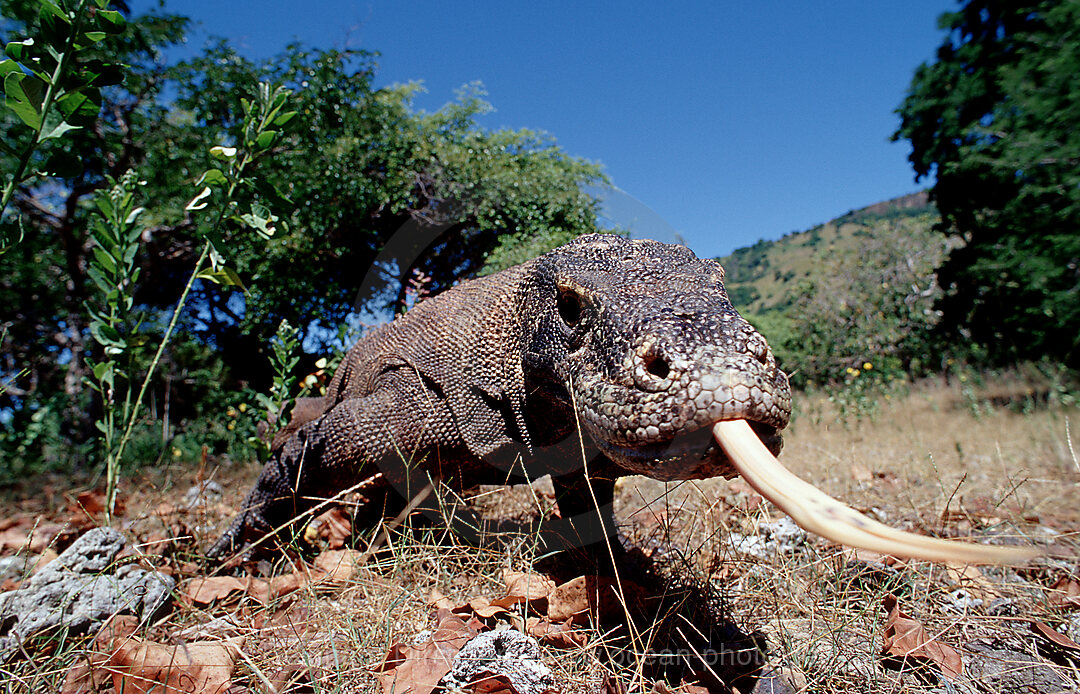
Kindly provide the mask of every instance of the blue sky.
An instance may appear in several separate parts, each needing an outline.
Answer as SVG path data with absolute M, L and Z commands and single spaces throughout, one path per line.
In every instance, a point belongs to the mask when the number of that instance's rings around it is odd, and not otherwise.
M 945 0 L 908 0 L 901 2 L 774 0 L 767 2 L 600 3 L 592 2 L 438 2 L 347 0 L 313 0 L 305 4 L 280 0 L 167 0 L 167 10 L 186 14 L 201 23 L 190 39 L 190 48 L 199 48 L 209 35 L 226 36 L 248 57 L 272 56 L 294 39 L 317 47 L 360 48 L 379 51 L 376 85 L 421 80 L 427 89 L 415 105 L 431 111 L 452 99 L 458 86 L 481 80 L 495 109 L 480 122 L 487 128 L 528 128 L 549 131 L 569 153 L 602 163 L 614 184 L 665 220 L 701 256 L 723 255 L 736 248 L 813 226 L 853 209 L 919 189 L 907 161 L 908 144 L 888 142 L 899 121 L 895 113 L 918 63 L 931 59 L 942 38 L 935 19 L 956 4 Z M 135 0 L 136 13 L 146 6 Z

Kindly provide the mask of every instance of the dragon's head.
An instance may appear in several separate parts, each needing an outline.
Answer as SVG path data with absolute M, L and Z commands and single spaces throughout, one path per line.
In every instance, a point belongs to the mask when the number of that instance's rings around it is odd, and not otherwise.
M 534 267 L 527 292 L 530 302 L 541 302 L 540 311 L 532 311 L 531 340 L 525 358 L 526 372 L 540 370 L 563 386 L 584 430 L 607 456 L 630 472 L 664 480 L 732 476 L 736 472 L 711 435 L 712 424 L 722 420 L 747 419 L 768 449 L 778 453 L 783 443 L 779 432 L 790 421 L 790 388 L 764 338 L 736 312 L 725 293 L 723 268 L 713 260 L 698 258 L 685 247 L 610 235 L 586 235 L 541 257 Z

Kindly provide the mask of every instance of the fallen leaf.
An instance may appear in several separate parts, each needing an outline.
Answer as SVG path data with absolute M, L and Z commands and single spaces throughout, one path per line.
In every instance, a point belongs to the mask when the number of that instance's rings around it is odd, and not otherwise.
M 320 584 L 327 583 L 338 587 L 343 586 L 353 579 L 356 573 L 356 566 L 363 553 L 357 550 L 349 549 L 323 551 L 314 561 L 316 568 L 326 573 L 318 579 Z
M 1080 581 L 1071 576 L 1062 576 L 1048 589 L 1050 593 L 1049 602 L 1056 607 L 1061 608 L 1072 609 L 1080 607 Z
M 375 668 L 385 694 L 430 694 L 444 675 L 450 671 L 454 655 L 472 638 L 479 632 L 480 624 L 474 620 L 465 621 L 455 614 L 444 614 L 440 619 L 438 628 L 426 642 L 418 645 L 399 643 L 393 645 L 382 663 Z
M 572 649 L 585 647 L 589 640 L 588 633 L 583 630 L 574 629 L 571 619 L 563 623 L 554 623 L 547 618 L 531 617 L 526 620 L 524 631 L 542 643 L 554 647 Z
M 590 614 L 601 619 L 613 614 L 621 614 L 623 610 L 622 604 L 618 596 L 618 585 L 613 578 L 589 575 L 579 577 L 558 586 L 548 595 L 548 608 L 547 613 L 552 622 L 564 622 L 571 619 L 578 623 L 588 622 Z M 624 580 L 622 586 L 632 593 L 632 584 Z M 628 594 L 628 601 L 635 602 Z
M 1048 639 L 1060 647 L 1070 650 L 1080 650 L 1080 644 L 1067 637 L 1043 622 L 1039 621 L 1033 621 L 1031 625 L 1032 631 Z
M 60 694 L 86 694 L 103 690 L 106 684 L 113 675 L 106 666 L 114 643 L 121 642 L 132 636 L 138 629 L 139 621 L 135 616 L 117 614 L 107 620 L 102 626 L 95 637 L 95 649 L 85 653 L 67 672 Z
M 327 548 L 332 550 L 343 548 L 346 540 L 352 536 L 352 518 L 344 507 L 335 507 L 317 516 L 305 529 L 304 538 L 310 545 L 317 545 L 321 539 Z
M 244 643 L 244 637 L 236 637 L 219 642 L 201 642 L 176 645 L 165 645 L 130 637 L 114 647 L 105 666 L 112 671 L 112 680 L 115 691 L 127 694 L 146 694 L 164 692 L 196 692 L 210 694 L 221 694 L 231 686 L 231 678 L 235 662 Z
M 0 532 L 0 552 L 9 553 L 16 553 L 25 552 L 35 554 L 39 554 L 45 551 L 63 529 L 64 525 L 57 523 L 43 523 L 35 524 L 33 519 L 23 519 L 25 520 Z
M 888 613 L 884 630 L 881 654 L 902 661 L 921 660 L 935 663 L 947 677 L 956 678 L 963 672 L 963 666 L 961 656 L 957 650 L 931 638 L 921 623 L 899 610 L 898 600 L 893 594 L 887 594 L 884 599 L 884 606 Z
M 506 587 L 506 593 L 508 597 L 517 597 L 524 601 L 534 601 L 546 598 L 556 589 L 556 583 L 548 577 L 538 574 L 508 571 L 504 571 L 503 580 Z
M 481 671 L 473 680 L 468 683 L 464 689 L 475 694 L 520 694 L 514 687 L 507 675 L 495 674 L 485 671 Z
M 226 597 L 236 592 L 243 593 L 249 591 L 250 581 L 245 581 L 235 577 L 227 576 L 215 576 L 211 577 L 196 578 L 189 582 L 182 593 L 192 604 L 205 605 Z

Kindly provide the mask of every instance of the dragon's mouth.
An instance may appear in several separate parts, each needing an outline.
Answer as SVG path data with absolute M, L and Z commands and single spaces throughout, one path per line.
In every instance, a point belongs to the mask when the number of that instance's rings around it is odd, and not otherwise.
M 596 443 L 607 456 L 630 472 L 666 481 L 736 476 L 737 471 L 728 455 L 716 441 L 710 425 L 679 432 L 675 436 L 631 445 L 613 442 L 596 436 Z M 783 445 L 783 438 L 778 427 L 764 422 L 746 420 L 764 447 L 774 455 L 779 453 Z

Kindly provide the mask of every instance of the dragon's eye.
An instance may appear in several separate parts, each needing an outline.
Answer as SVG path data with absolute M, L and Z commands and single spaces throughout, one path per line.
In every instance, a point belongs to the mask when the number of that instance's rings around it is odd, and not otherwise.
M 581 300 L 578 294 L 572 291 L 565 290 L 559 293 L 557 301 L 557 309 L 561 318 L 566 325 L 570 327 L 574 327 L 580 322 L 582 310 L 582 305 Z

